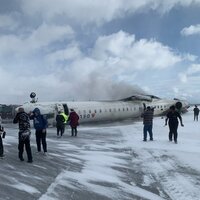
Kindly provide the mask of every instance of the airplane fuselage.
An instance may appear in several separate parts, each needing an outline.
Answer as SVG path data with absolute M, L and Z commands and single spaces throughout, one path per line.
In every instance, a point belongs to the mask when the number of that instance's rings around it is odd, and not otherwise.
M 112 121 L 125 119 L 130 118 L 135 118 L 140 116 L 141 112 L 141 108 L 139 103 L 134 103 L 118 101 L 114 102 L 89 101 L 87 102 L 55 102 L 49 103 L 27 103 L 23 104 L 25 111 L 29 113 L 29 112 L 33 111 L 36 107 L 40 109 L 42 114 L 49 115 L 50 118 L 55 118 L 56 114 L 60 111 L 64 111 L 67 115 L 69 115 L 70 109 L 74 109 L 77 113 L 78 114 L 80 119 L 80 123 L 92 122 L 103 121 Z
M 80 117 L 80 123 L 94 122 L 105 121 L 110 121 L 123 120 L 131 118 L 136 118 L 140 117 L 146 106 L 151 106 L 154 110 L 154 115 L 160 115 L 164 114 L 168 110 L 171 105 L 174 105 L 179 101 L 175 100 L 157 99 L 153 99 L 150 101 L 142 100 L 138 100 L 122 101 L 124 100 L 116 101 L 96 101 L 74 102 L 76 101 L 68 102 L 40 102 L 32 103 L 28 102 L 22 105 L 27 113 L 33 111 L 36 107 L 40 109 L 42 114 L 47 115 L 48 118 L 54 120 L 59 110 L 60 111 L 64 111 L 69 116 L 70 109 L 74 109 Z M 187 102 L 181 102 L 183 105 L 183 107 L 187 107 Z

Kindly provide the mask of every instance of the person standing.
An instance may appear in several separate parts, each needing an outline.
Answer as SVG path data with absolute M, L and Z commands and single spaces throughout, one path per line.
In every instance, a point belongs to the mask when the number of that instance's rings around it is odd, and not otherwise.
M 2 118 L 0 113 L 0 124 L 2 124 Z
M 42 144 L 42 145 L 44 153 L 45 154 L 47 153 L 47 149 L 46 136 L 47 133 L 46 129 L 48 124 L 46 118 L 41 113 L 39 108 L 35 108 L 31 114 L 30 115 L 30 119 L 33 120 L 33 123 L 35 130 L 36 139 L 37 149 L 38 152 L 41 152 L 41 142 Z
M 194 114 L 194 122 L 195 120 L 198 121 L 199 109 L 196 104 L 194 110 L 193 108 Z
M 4 128 L 1 124 L 0 126 L 0 158 L 3 158 L 4 156 L 4 151 L 3 142 L 2 138 L 5 138 L 6 132 L 5 133 Z
M 28 162 L 31 163 L 33 162 L 31 149 L 30 142 L 30 137 L 31 133 L 30 128 L 30 120 L 28 114 L 24 112 L 24 108 L 20 107 L 16 115 L 13 120 L 14 125 L 15 124 L 18 123 L 19 125 L 18 142 L 18 149 L 19 151 L 18 156 L 21 161 L 24 161 L 23 155 L 24 147 L 25 146 L 26 151 L 28 159 Z
M 177 132 L 179 121 L 178 123 L 178 118 L 181 124 L 181 126 L 184 126 L 182 122 L 182 118 L 179 112 L 177 110 L 176 112 L 175 106 L 171 106 L 170 109 L 170 110 L 167 114 L 167 116 L 165 122 L 165 126 L 166 126 L 168 122 L 169 128 L 169 141 L 172 141 L 172 137 L 173 138 L 175 143 L 177 144 L 178 132 Z
M 143 125 L 144 123 L 143 132 L 143 141 L 147 141 L 147 132 L 149 133 L 150 141 L 153 141 L 153 134 L 152 130 L 153 126 L 153 119 L 154 109 L 150 109 L 152 108 L 149 106 L 147 106 L 146 111 L 145 109 L 144 114 L 143 112 L 141 116 L 143 119 Z
M 59 137 L 59 134 L 61 138 L 64 132 L 65 126 L 65 119 L 61 112 L 62 111 L 59 111 L 56 117 L 56 123 L 57 133 L 57 137 Z
M 71 136 L 77 136 L 77 131 L 78 133 L 77 128 L 77 127 L 79 124 L 79 118 L 78 114 L 73 110 L 75 109 L 70 109 L 71 112 L 70 112 L 68 120 L 69 122 L 69 124 L 71 128 Z
M 65 122 L 64 120 L 63 133 L 63 135 L 65 131 L 65 127 L 67 123 L 68 119 L 68 115 L 64 114 L 66 113 L 62 111 L 61 112 L 60 114 L 64 117 Z

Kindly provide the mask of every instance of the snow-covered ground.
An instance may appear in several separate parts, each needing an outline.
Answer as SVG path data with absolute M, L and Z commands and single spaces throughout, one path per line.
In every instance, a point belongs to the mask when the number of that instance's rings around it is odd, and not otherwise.
M 0 199 L 3 200 L 65 200 L 108 200 L 112 199 L 131 200 L 159 200 L 163 199 L 172 200 L 200 200 L 200 194 L 200 122 L 194 122 L 192 110 L 182 116 L 185 127 L 179 127 L 178 132 L 178 144 L 168 141 L 168 126 L 164 127 L 164 120 L 159 117 L 154 119 L 154 125 L 153 129 L 154 137 L 154 141 L 142 142 L 143 137 L 142 133 L 143 125 L 141 121 L 128 124 L 120 124 L 91 127 L 87 126 L 79 127 L 78 138 L 70 137 L 70 130 L 68 129 L 62 138 L 57 138 L 55 128 L 48 128 L 48 156 L 36 153 L 34 130 L 32 134 L 31 142 L 34 162 L 32 164 L 25 162 L 19 162 L 17 155 L 17 126 L 10 125 L 6 127 L 7 134 L 4 143 L 5 153 L 6 157 L 0 161 Z

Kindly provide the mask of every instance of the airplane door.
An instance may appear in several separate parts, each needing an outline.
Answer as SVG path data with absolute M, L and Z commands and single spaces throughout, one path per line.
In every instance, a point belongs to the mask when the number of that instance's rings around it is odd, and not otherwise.
M 69 110 L 67 104 L 63 104 L 64 112 L 66 115 L 69 115 Z
M 139 106 L 139 113 L 140 115 L 144 112 L 146 105 L 145 103 L 140 103 Z

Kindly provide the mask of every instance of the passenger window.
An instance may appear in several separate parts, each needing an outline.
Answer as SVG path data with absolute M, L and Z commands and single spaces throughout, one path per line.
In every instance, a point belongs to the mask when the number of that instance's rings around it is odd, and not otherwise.
M 100 108 L 99 112 L 101 113 L 102 111 Z
M 91 113 L 91 110 L 89 110 L 89 113 Z
M 110 112 L 113 110 L 109 109 Z
M 96 109 L 95 111 L 94 109 L 94 113 L 97 113 Z
M 120 111 L 120 108 L 117 110 Z

